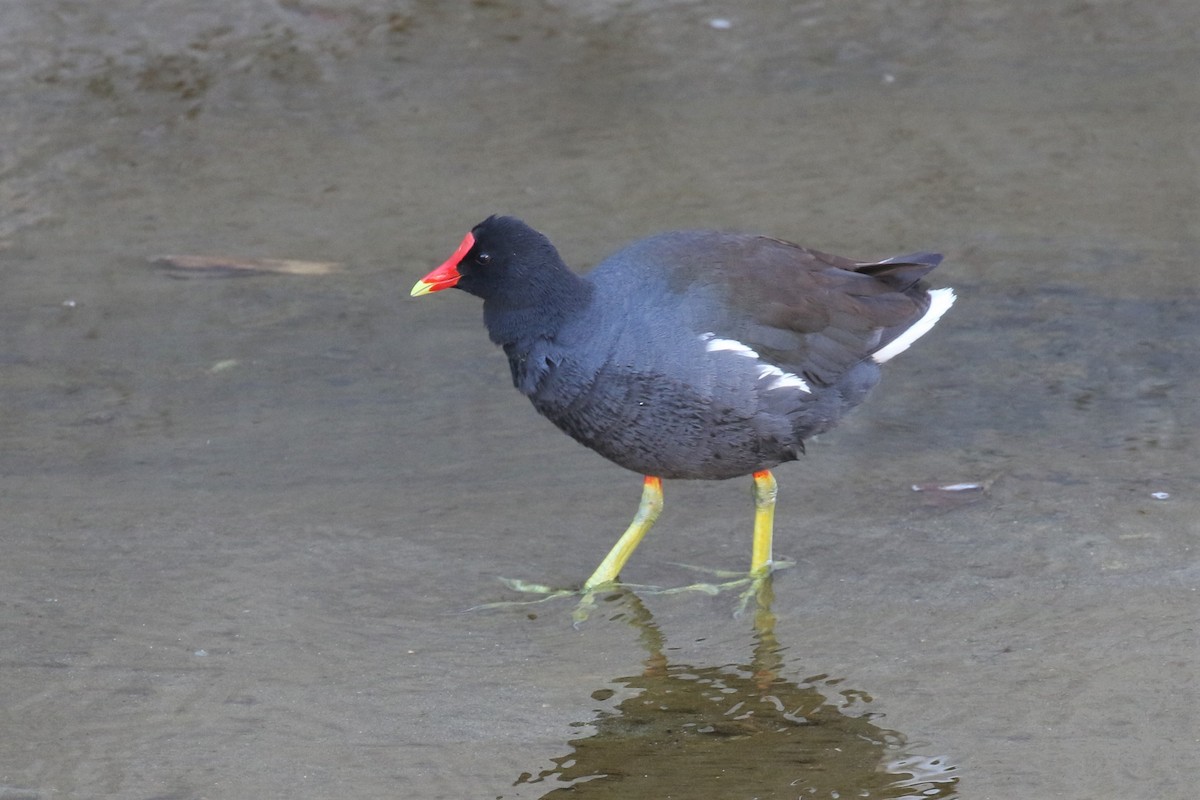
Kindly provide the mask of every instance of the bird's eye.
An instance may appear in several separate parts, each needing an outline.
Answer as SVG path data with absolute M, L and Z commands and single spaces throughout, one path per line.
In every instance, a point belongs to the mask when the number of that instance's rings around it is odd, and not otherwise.
M 481 252 L 476 255 L 474 260 L 478 264 L 482 266 L 486 266 L 490 262 L 492 257 L 489 253 Z

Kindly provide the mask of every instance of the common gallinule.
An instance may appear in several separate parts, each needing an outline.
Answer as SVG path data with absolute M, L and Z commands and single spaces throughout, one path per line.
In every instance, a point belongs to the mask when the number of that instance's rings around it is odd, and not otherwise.
M 750 574 L 765 575 L 770 569 L 776 483 L 769 469 L 801 456 L 806 438 L 830 429 L 878 383 L 881 366 L 930 330 L 956 299 L 951 288 L 929 290 L 920 280 L 941 262 L 940 254 L 917 253 L 869 263 L 833 256 L 770 237 L 709 231 L 668 232 L 640 240 L 613 254 L 584 277 L 569 271 L 548 238 L 516 218 L 494 215 L 473 228 L 450 258 L 414 285 L 413 297 L 453 287 L 481 297 L 488 335 L 508 356 L 514 386 L 529 398 L 537 410 L 569 435 L 617 464 L 645 476 L 641 502 L 633 522 L 583 586 L 585 592 L 613 581 L 663 508 L 661 479 L 723 479 L 752 475 L 756 510 Z

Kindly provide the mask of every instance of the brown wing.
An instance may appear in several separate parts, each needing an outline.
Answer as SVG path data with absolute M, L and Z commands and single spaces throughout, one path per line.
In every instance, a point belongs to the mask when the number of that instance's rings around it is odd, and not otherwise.
M 709 233 L 693 244 L 703 245 L 684 261 L 675 260 L 670 279 L 685 298 L 697 298 L 691 309 L 695 324 L 718 336 L 734 339 L 756 350 L 764 359 L 822 385 L 832 385 L 848 370 L 896 337 L 922 316 L 929 306 L 928 293 L 919 280 L 941 262 L 937 254 L 921 253 L 874 262 L 861 262 L 812 250 L 784 241 L 763 237 Z M 714 292 L 722 302 L 705 299 Z

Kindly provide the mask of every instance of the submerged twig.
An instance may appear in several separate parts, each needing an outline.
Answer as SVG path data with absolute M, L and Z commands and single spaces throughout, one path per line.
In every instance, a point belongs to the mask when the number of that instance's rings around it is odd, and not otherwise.
M 171 274 L 183 277 L 228 277 L 255 274 L 280 274 L 310 276 L 330 274 L 341 270 L 343 265 L 336 262 L 321 262 L 290 259 L 260 258 L 235 258 L 200 255 L 162 255 L 150 258 L 150 262 L 155 266 L 169 270 Z

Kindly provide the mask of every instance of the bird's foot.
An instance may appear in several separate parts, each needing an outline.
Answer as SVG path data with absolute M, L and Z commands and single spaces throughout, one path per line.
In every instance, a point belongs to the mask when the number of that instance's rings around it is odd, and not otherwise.
M 574 589 L 560 588 L 520 580 L 501 577 L 499 579 L 504 585 L 513 590 L 524 594 L 539 595 L 533 599 L 523 600 L 501 601 L 485 603 L 470 607 L 468 611 L 521 606 L 537 604 L 563 597 L 576 595 L 580 592 Z
M 667 591 L 685 591 L 695 589 L 712 594 L 716 594 L 724 590 L 737 587 L 761 578 L 778 570 L 785 569 L 795 566 L 796 562 L 788 560 L 776 560 L 769 563 L 765 568 L 748 572 L 735 570 L 726 570 L 671 561 L 673 565 L 696 572 L 710 574 L 717 578 L 729 579 L 720 583 L 710 584 L 695 584 Z
M 738 617 L 745 611 L 751 601 L 758 596 L 766 579 L 775 571 L 795 566 L 795 561 L 779 560 L 770 563 L 766 568 L 749 572 L 725 570 L 681 563 L 671 562 L 676 566 L 698 572 L 711 574 L 715 577 L 729 579 L 715 583 L 698 583 L 662 591 L 667 594 L 679 593 L 689 591 L 699 591 L 712 595 L 736 589 L 741 589 L 733 616 Z
M 468 611 L 529 606 L 566 597 L 578 597 L 579 600 L 572 614 L 573 623 L 576 628 L 587 619 L 596 606 L 598 594 L 619 593 L 626 590 L 634 590 L 652 593 L 661 591 L 658 587 L 635 585 L 612 582 L 589 589 L 561 588 L 521 580 L 500 577 L 500 581 L 513 591 L 536 596 L 530 599 L 522 600 L 498 601 L 480 604 L 467 609 Z
M 671 595 L 689 592 L 699 592 L 713 596 L 736 589 L 742 589 L 734 615 L 740 616 L 753 598 L 757 596 L 766 578 L 774 571 L 794 566 L 794 561 L 776 561 L 760 572 L 731 571 L 679 563 L 674 564 L 693 571 L 709 574 L 720 580 L 713 582 L 701 582 L 675 587 L 627 583 L 616 581 L 602 584 L 589 588 L 562 588 L 515 579 L 501 577 L 500 581 L 511 590 L 533 596 L 529 599 L 489 602 L 470 607 L 468 611 L 535 605 L 566 597 L 578 597 L 579 600 L 572 614 L 575 627 L 587 620 L 597 603 L 597 595 L 630 591 L 645 595 Z

